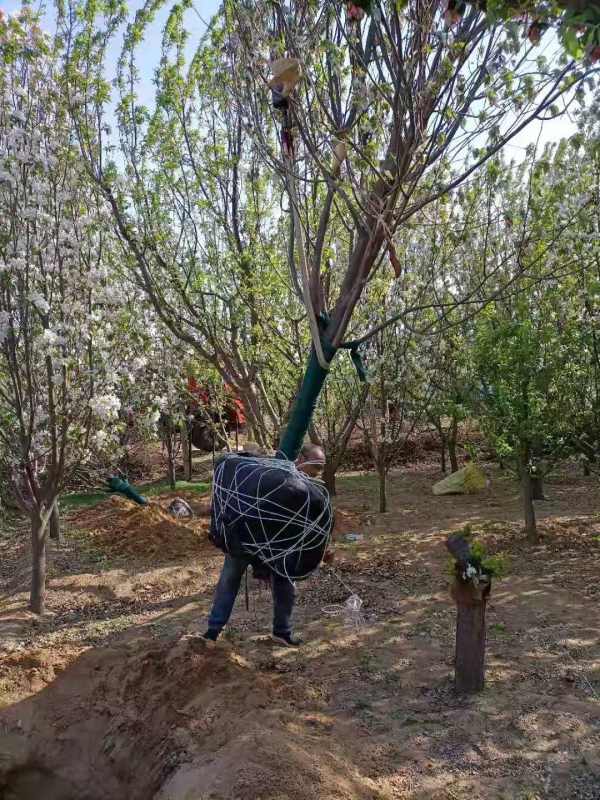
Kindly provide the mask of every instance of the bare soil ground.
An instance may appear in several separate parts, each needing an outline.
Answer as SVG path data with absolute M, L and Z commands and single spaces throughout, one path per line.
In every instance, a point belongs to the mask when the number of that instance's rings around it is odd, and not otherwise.
M 249 611 L 240 596 L 230 628 L 215 647 L 200 639 L 222 558 L 206 540 L 208 504 L 196 496 L 184 495 L 198 515 L 190 524 L 166 517 L 167 494 L 146 510 L 111 501 L 73 514 L 64 542 L 52 551 L 48 614 L 38 621 L 26 611 L 26 595 L 15 592 L 0 605 L 0 799 L 5 800 L 269 800 L 480 800 L 598 800 L 600 796 L 600 498 L 596 479 L 565 475 L 547 484 L 548 501 L 536 504 L 544 542 L 533 548 L 522 539 L 517 485 L 495 473 L 490 491 L 474 497 L 432 497 L 433 468 L 424 467 L 391 475 L 389 514 L 375 514 L 377 489 L 373 475 L 346 476 L 339 481 L 338 540 L 334 567 L 299 585 L 298 624 L 307 641 L 299 651 L 276 647 L 268 638 L 271 598 L 250 580 Z M 490 606 L 486 690 L 475 698 L 463 699 L 452 692 L 454 612 L 449 596 L 444 536 L 469 521 L 492 552 L 504 551 L 511 557 L 508 578 L 494 584 Z M 0 578 L 7 585 L 26 575 L 27 552 L 19 527 L 0 535 Z M 323 614 L 323 607 L 344 602 L 351 588 L 364 600 L 366 623 L 357 629 L 345 625 L 343 617 Z M 363 533 L 362 541 L 346 542 L 346 532 Z

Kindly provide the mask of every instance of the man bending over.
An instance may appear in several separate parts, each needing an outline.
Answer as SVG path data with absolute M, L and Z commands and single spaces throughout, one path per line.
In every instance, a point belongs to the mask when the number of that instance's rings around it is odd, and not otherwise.
M 212 609 L 208 619 L 208 629 L 203 636 L 207 639 L 215 642 L 230 618 L 244 573 L 250 564 L 250 560 L 243 557 L 236 557 L 226 554 L 220 577 L 215 592 Z M 303 641 L 292 633 L 292 619 L 296 593 L 295 584 L 287 578 L 269 570 L 269 577 L 273 601 L 273 638 L 278 642 L 291 647 L 299 646 Z M 323 449 L 317 445 L 309 444 L 303 447 L 296 462 L 297 468 L 313 479 L 317 478 L 322 471 L 325 463 L 325 455 Z

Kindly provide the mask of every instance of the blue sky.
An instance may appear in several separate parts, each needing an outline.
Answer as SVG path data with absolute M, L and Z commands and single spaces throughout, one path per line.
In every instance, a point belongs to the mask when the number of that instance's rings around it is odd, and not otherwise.
M 143 79 L 138 89 L 142 103 L 151 104 L 153 96 L 152 76 L 160 56 L 161 34 L 171 3 L 167 2 L 164 10 L 157 15 L 147 40 L 138 52 L 138 63 Z M 532 124 L 508 145 L 505 152 L 507 158 L 521 159 L 528 144 L 539 141 L 540 145 L 572 135 L 577 129 L 566 115 L 550 122 Z M 194 49 L 205 30 L 205 24 L 217 11 L 221 0 L 195 0 L 194 9 L 189 11 L 186 16 L 186 24 L 190 34 L 189 43 L 190 52 Z M 0 8 L 9 13 L 18 10 L 21 6 L 20 0 L 0 0 Z M 132 14 L 143 5 L 144 0 L 132 0 L 129 4 Z M 52 10 L 52 0 L 33 4 L 44 5 Z M 551 51 L 555 44 L 549 40 L 543 49 Z M 119 53 L 118 46 L 114 46 L 113 55 L 115 64 Z M 48 15 L 48 28 L 52 29 L 52 11 Z
M 138 65 L 143 77 L 140 87 L 140 98 L 143 103 L 150 103 L 154 94 L 153 87 L 151 82 L 154 70 L 158 64 L 160 53 L 161 34 L 172 3 L 166 2 L 165 7 L 157 16 L 151 28 L 148 39 L 138 51 Z M 217 11 L 221 0 L 195 0 L 194 8 L 186 14 L 186 25 L 190 34 L 189 41 L 190 52 L 194 50 L 205 29 L 205 24 Z M 47 18 L 47 26 L 49 31 L 53 30 L 54 17 L 52 0 L 44 2 L 33 2 L 33 8 L 44 7 L 48 9 Z M 19 0 L 0 0 L 0 8 L 8 14 L 19 10 L 22 4 Z M 128 4 L 132 15 L 144 5 L 145 0 L 130 0 Z M 117 37 L 111 55 L 115 65 L 118 57 L 120 41 Z

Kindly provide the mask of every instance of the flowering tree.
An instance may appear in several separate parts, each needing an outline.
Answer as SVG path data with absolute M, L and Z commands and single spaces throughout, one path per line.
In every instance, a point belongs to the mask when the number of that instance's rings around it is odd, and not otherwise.
M 167 467 L 166 474 L 171 488 L 176 489 L 176 461 L 180 452 L 186 453 L 188 463 L 192 453 L 185 450 L 190 447 L 188 418 L 186 414 L 186 408 L 189 402 L 186 380 L 187 366 L 190 357 L 188 348 L 183 347 L 170 332 L 158 329 L 148 350 L 146 392 L 151 391 L 146 403 L 156 425 L 156 429 L 162 445 Z M 138 402 L 144 395 L 143 390 L 137 393 Z
M 538 44 L 548 29 L 556 31 L 565 49 L 572 57 L 585 59 L 592 63 L 600 61 L 600 4 L 595 0 L 534 0 L 477 0 L 466 2 L 459 0 L 448 0 L 446 15 L 450 22 L 460 19 L 469 4 L 487 12 L 489 21 L 514 20 L 524 28 L 524 33 L 532 44 Z
M 259 0 L 252 4 L 228 0 L 222 29 L 225 42 L 222 70 L 233 77 L 239 105 L 251 119 L 252 133 L 264 160 L 286 188 L 292 212 L 296 265 L 311 328 L 313 352 L 280 449 L 290 458 L 296 454 L 333 357 L 353 329 L 352 316 L 366 286 L 387 263 L 386 252 L 397 275 L 400 263 L 394 253 L 393 236 L 424 208 L 462 184 L 533 120 L 556 116 L 585 76 L 585 68 L 573 60 L 550 62 L 537 54 L 528 40 L 522 41 L 518 25 L 492 24 L 477 4 L 454 9 L 441 2 L 351 2 L 344 6 L 335 0 L 289 4 Z M 329 251 L 342 240 L 332 262 Z M 336 290 L 328 303 L 326 285 Z
M 489 305 L 475 324 L 474 365 L 483 387 L 478 404 L 485 430 L 499 454 L 515 465 L 521 482 L 526 530 L 532 543 L 538 540 L 534 506 L 535 488 L 541 489 L 541 480 L 555 462 L 582 449 L 577 435 L 594 430 L 597 418 L 597 309 L 600 287 L 598 280 L 598 213 L 600 198 L 598 191 L 598 147 L 592 140 L 586 155 L 581 152 L 582 141 L 578 135 L 573 140 L 543 154 L 530 171 L 529 185 L 512 208 L 512 233 L 513 243 L 506 249 L 513 252 L 502 268 L 504 282 L 520 274 L 519 286 Z
M 378 476 L 379 486 L 379 512 L 387 512 L 387 476 L 396 458 L 426 414 L 431 402 L 433 391 L 431 380 L 433 376 L 428 360 L 424 358 L 423 342 L 413 327 L 398 321 L 380 329 L 368 342 L 367 354 L 370 376 L 370 401 L 367 413 L 362 413 L 362 429 Z M 390 315 L 406 303 L 406 288 L 411 276 L 406 258 L 402 279 L 391 288 L 380 278 L 369 287 L 369 298 L 372 304 Z
M 369 389 L 368 383 L 359 383 L 354 369 L 349 361 L 340 361 L 332 369 L 332 374 L 324 388 L 319 406 L 316 410 L 311 438 L 322 446 L 326 457 L 323 475 L 323 479 L 330 494 L 336 495 L 336 475 L 365 405 Z
M 72 137 L 55 45 L 40 29 L 35 15 L 26 6 L 18 16 L 0 19 L 0 293 L 0 454 L 9 472 L 17 500 L 31 520 L 32 567 L 31 610 L 42 614 L 44 607 L 48 524 L 71 469 L 89 458 L 91 452 L 111 446 L 117 440 L 116 422 L 120 404 L 117 394 L 119 375 L 113 366 L 109 368 L 115 336 L 113 310 L 116 302 L 115 291 L 108 281 L 106 259 L 109 253 L 102 208 L 83 172 Z
M 313 351 L 279 449 L 290 459 L 297 454 L 334 355 L 359 326 L 353 313 L 366 286 L 389 261 L 399 275 L 394 238 L 419 212 L 469 179 L 532 121 L 559 115 L 587 74 L 584 62 L 546 58 L 536 50 L 538 36 L 521 37 L 522 22 L 509 20 L 520 4 L 379 1 L 341 4 L 336 0 L 288 2 L 228 0 L 189 63 L 186 58 L 185 2 L 171 4 L 162 44 L 154 110 L 139 103 L 137 55 L 153 19 L 167 0 L 147 0 L 128 27 L 117 76 L 120 165 L 113 160 L 106 122 L 109 91 L 105 74 L 107 46 L 127 20 L 126 3 L 59 3 L 65 38 L 72 43 L 67 62 L 70 80 L 81 88 L 81 101 L 73 108 L 84 158 L 109 204 L 139 280 L 167 327 L 218 369 L 243 397 L 258 441 L 266 442 L 265 415 L 272 429 L 282 420 L 271 398 L 278 395 L 281 376 L 293 387 L 298 358 L 295 336 L 300 298 L 309 322 Z M 545 24 L 559 22 L 552 3 L 541 3 Z M 286 197 L 289 226 L 282 225 L 281 196 Z M 289 229 L 287 249 L 280 234 Z
M 264 172 L 259 155 L 247 134 L 245 114 L 231 101 L 231 84 L 219 69 L 221 41 L 203 41 L 188 62 L 185 57 L 187 38 L 183 16 L 190 3 L 173 3 L 165 26 L 155 78 L 156 93 L 150 106 L 141 104 L 138 57 L 157 12 L 168 2 L 148 1 L 130 20 L 125 3 L 74 2 L 61 4 L 59 23 L 66 39 L 74 43 L 67 55 L 69 82 L 76 89 L 71 109 L 87 168 L 109 204 L 128 266 L 165 327 L 204 362 L 211 365 L 243 401 L 252 437 L 263 446 L 270 444 L 270 434 L 280 424 L 300 361 L 297 349 L 298 325 L 304 313 L 289 279 L 285 242 L 286 223 L 281 214 L 281 191 Z M 118 140 L 112 138 L 108 123 L 107 44 L 122 48 L 117 68 L 116 85 Z

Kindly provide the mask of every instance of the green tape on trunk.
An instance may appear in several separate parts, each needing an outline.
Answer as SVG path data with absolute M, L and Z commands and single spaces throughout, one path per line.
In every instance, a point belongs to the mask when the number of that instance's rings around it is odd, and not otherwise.
M 291 411 L 288 422 L 280 442 L 278 456 L 294 461 L 300 452 L 314 412 L 319 396 L 328 374 L 328 370 L 324 369 L 319 365 L 314 348 L 312 348 L 302 384 Z M 332 352 L 325 352 L 326 357 L 330 362 L 336 352 L 332 348 L 327 348 Z

